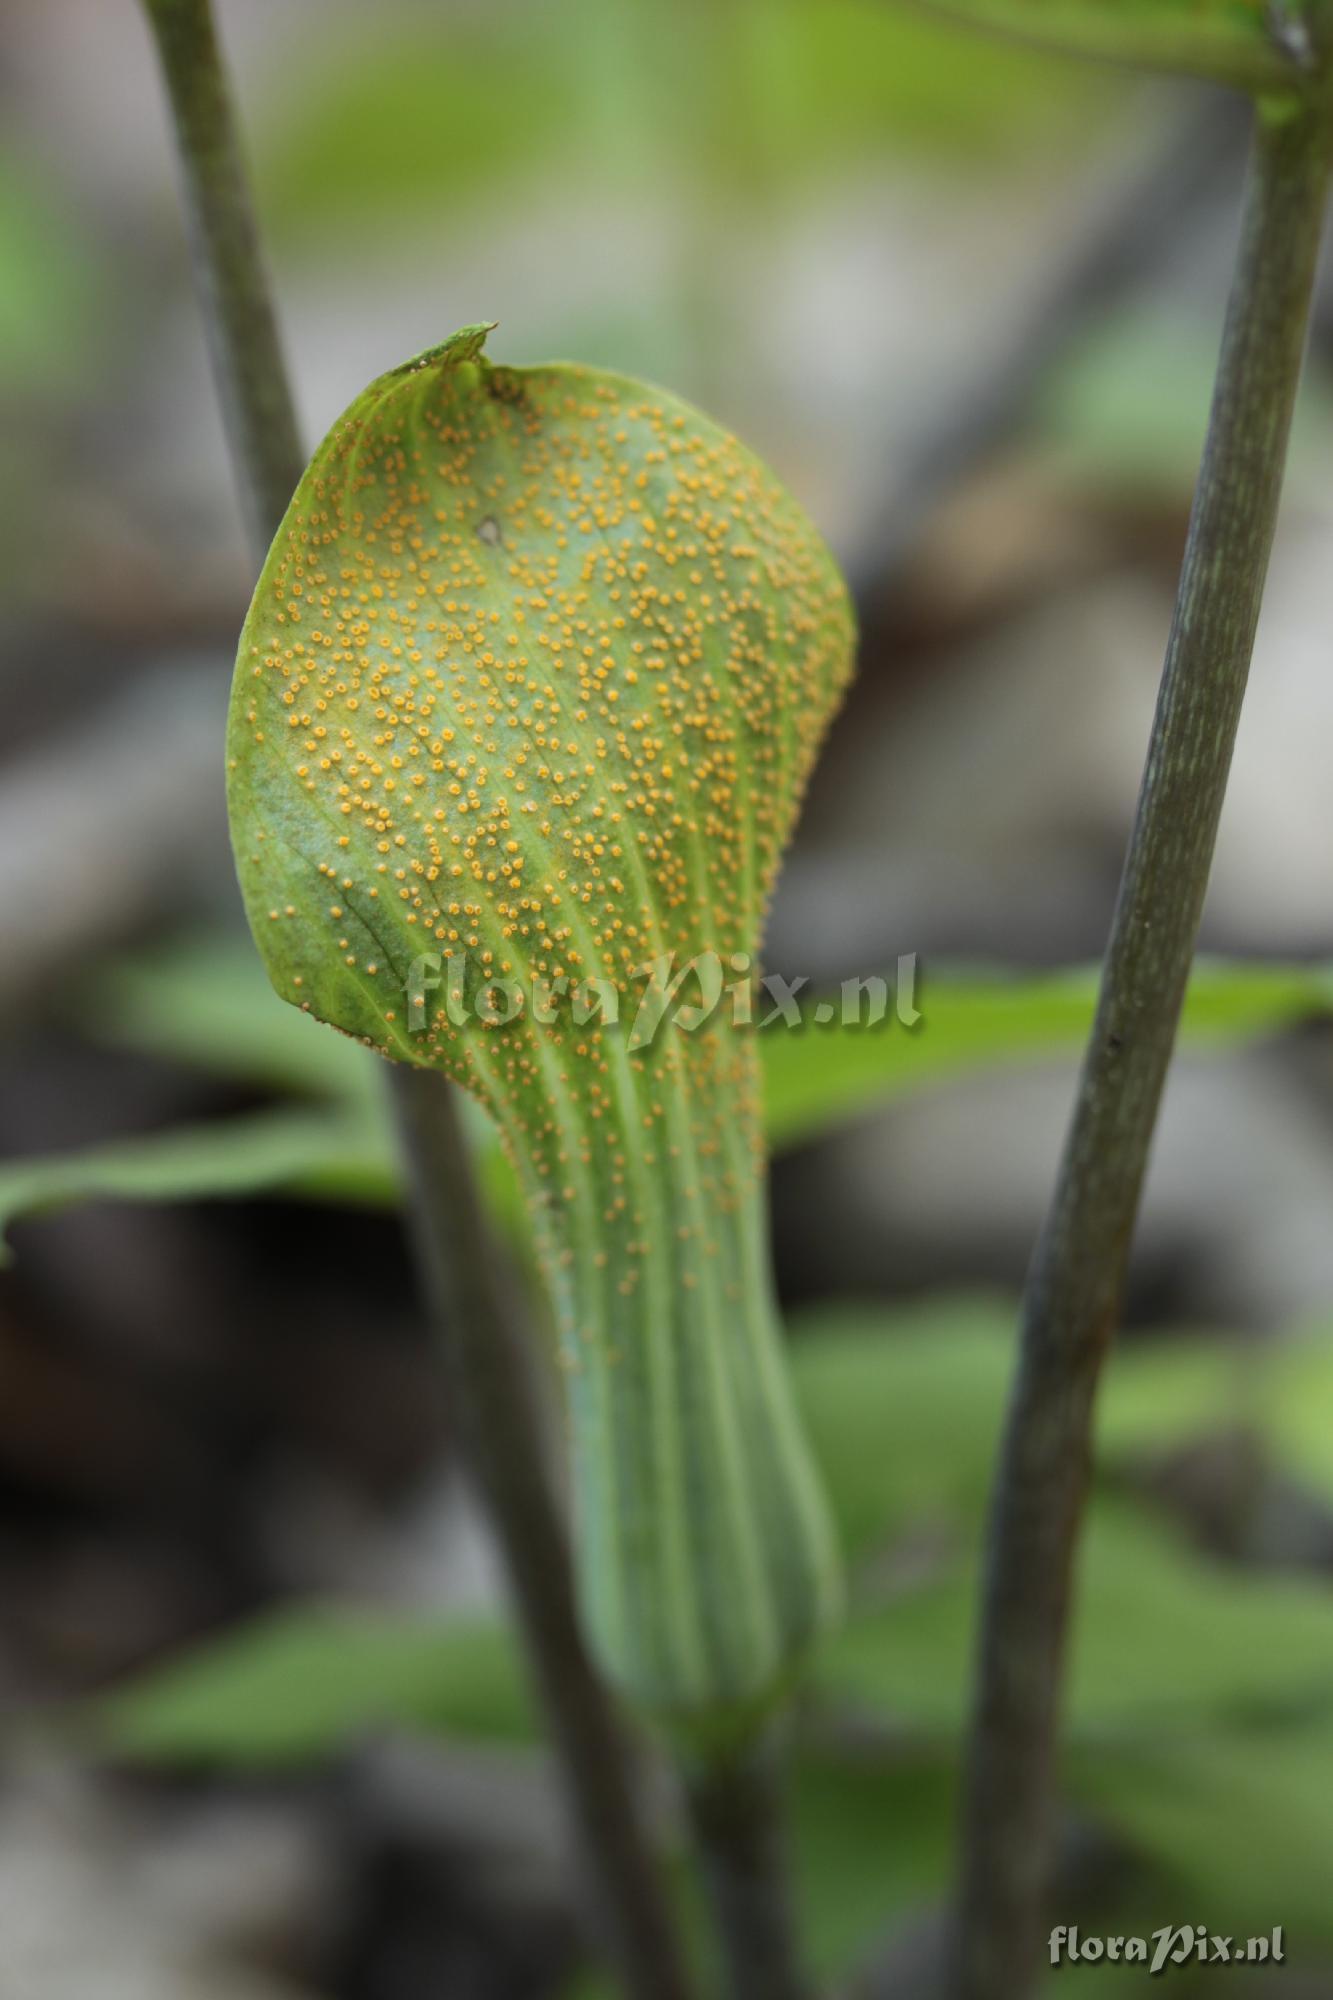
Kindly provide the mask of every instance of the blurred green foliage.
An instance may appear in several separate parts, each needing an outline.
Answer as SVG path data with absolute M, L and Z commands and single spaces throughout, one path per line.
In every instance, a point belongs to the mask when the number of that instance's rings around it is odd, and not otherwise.
M 1262 1352 L 1244 1343 L 1193 1340 L 1125 1352 L 1114 1365 L 1101 1415 L 1098 1486 L 1083 1568 L 1066 1761 L 1066 1796 L 1137 1857 L 1135 1881 L 1258 1926 L 1282 1920 L 1312 1940 L 1327 1933 L 1322 1859 L 1333 1836 L 1333 1598 L 1312 1578 L 1276 1579 L 1204 1558 L 1132 1492 L 1138 1468 L 1200 1439 L 1249 1431 L 1272 1471 L 1333 1502 L 1333 1343 L 1317 1330 Z M 985 1494 L 1011 1366 L 1013 1310 L 1005 1300 L 945 1299 L 896 1313 L 842 1308 L 805 1321 L 793 1346 L 797 1386 L 854 1570 L 852 1617 L 815 1660 L 793 1790 L 803 1890 L 821 1969 L 831 1975 L 851 1965 L 883 1927 L 943 1888 Z M 289 1102 L 209 1129 L 140 1140 L 113 1156 L 9 1169 L 0 1198 L 11 1209 L 107 1188 L 145 1195 L 239 1189 L 252 1140 L 260 1177 L 388 1197 L 394 1182 L 374 1069 L 359 1050 L 278 1003 L 239 942 L 197 939 L 103 968 L 83 992 L 84 1021 L 102 1037 L 286 1093 Z M 317 1604 L 280 1613 L 121 1689 L 85 1720 L 108 1753 L 147 1761 L 249 1767 L 323 1762 L 374 1729 L 403 1728 L 508 1742 L 532 1732 L 519 1661 L 506 1631 Z M 913 1089 L 1078 1048 L 1092 1011 L 1094 976 L 1081 972 L 1021 980 L 929 975 L 917 994 L 924 1018 L 916 1029 L 771 1031 L 764 1038 L 773 1138 L 794 1144 Z M 1193 984 L 1188 1033 L 1195 1046 L 1223 1048 L 1329 1009 L 1325 969 L 1202 965 Z M 494 1147 L 484 1154 L 495 1200 L 512 1203 Z
M 56 571 L 67 588 L 67 569 L 53 553 L 45 512 L 58 477 L 49 422 L 86 394 L 88 377 L 98 375 L 96 343 L 112 337 L 117 318 L 102 258 L 47 176 L 8 139 L 0 147 L 0 409 L 5 423 L 5 449 L 0 458 L 0 599 L 15 609 L 39 594 Z
M 668 161 L 682 176 L 706 175 L 710 201 L 780 179 L 808 186 L 812 175 L 904 152 L 963 162 L 1039 156 L 1086 136 L 1088 125 L 1119 100 L 1117 80 L 1028 48 L 983 43 L 881 0 L 687 0 L 668 8 L 643 0 L 579 0 L 561 9 L 509 0 L 504 5 L 371 19 L 333 30 L 305 62 L 299 96 L 260 130 L 257 169 L 266 212 L 283 231 L 355 230 L 358 219 L 414 232 L 444 203 L 446 221 L 512 187 L 516 177 L 560 163 L 618 188 L 625 177 L 655 178 Z
M 1141 305 L 1107 317 L 1047 379 L 1036 402 L 1035 419 L 1065 469 L 1105 490 L 1177 500 L 1192 483 L 1205 431 L 1217 348 L 1216 328 L 1186 316 L 1164 319 Z M 1333 397 L 1321 375 L 1306 378 L 1294 433 L 1288 483 L 1295 495 L 1308 488 L 1316 496 L 1333 446 Z
M 425 1620 L 317 1603 L 281 1611 L 238 1631 L 143 1688 L 128 1688 L 101 1705 L 97 1729 L 120 1755 L 148 1761 L 187 1760 L 264 1769 L 300 1765 L 327 1757 L 331 1749 L 410 1718 L 414 1726 L 495 1740 L 532 1738 L 537 1728 L 515 1649 L 501 1627 L 458 1622 L 438 1627 Z
M 104 270 L 92 244 L 43 177 L 8 145 L 0 151 L 0 393 L 31 395 L 68 388 L 106 312 Z
M 1081 1562 L 1064 1774 L 1065 1800 L 1128 1856 L 1107 1927 L 1149 1929 L 1170 1916 L 1239 1932 L 1283 1923 L 1298 1955 L 1333 1945 L 1325 1866 L 1333 1840 L 1333 1598 L 1321 1577 L 1270 1575 L 1204 1556 L 1127 1482 L 1143 1453 L 1182 1448 L 1245 1419 L 1274 1478 L 1300 1475 L 1283 1412 L 1299 1405 L 1333 1435 L 1333 1328 L 1260 1350 L 1196 1337 L 1123 1351 L 1110 1368 L 1089 1534 Z M 1014 1307 L 1002 1300 L 965 1296 L 901 1309 L 818 1312 L 793 1329 L 798 1388 L 855 1567 L 850 1618 L 817 1655 L 799 1728 L 792 1798 L 800 1882 L 822 1973 L 845 1974 L 891 1926 L 944 1890 L 958 1743 L 965 1700 L 983 1499 L 1012 1357 Z M 251 1768 L 328 1761 L 377 1728 L 510 1742 L 532 1729 L 517 1659 L 504 1630 L 315 1606 L 282 1613 L 128 1685 L 81 1718 L 106 1754 L 160 1763 Z
M 1202 1441 L 1247 1436 L 1264 1479 L 1294 1481 L 1314 1506 L 1333 1504 L 1333 1334 L 1314 1328 L 1272 1346 L 1199 1337 L 1124 1351 L 1114 1363 L 1100 1413 L 1098 1484 L 1083 1558 L 1064 1767 L 1066 1800 L 1131 1857 L 1119 1927 L 1148 1931 L 1167 1909 L 1201 1912 L 1231 1930 L 1285 1924 L 1306 1950 L 1333 1943 L 1323 1863 L 1333 1841 L 1333 1600 L 1321 1578 L 1272 1576 L 1203 1556 L 1139 1494 L 1142 1470 Z M 1014 1310 L 1007 1301 L 971 1296 L 899 1310 L 839 1307 L 805 1319 L 792 1346 L 797 1388 L 854 1572 L 851 1616 L 814 1660 L 792 1785 L 796 1851 L 809 1931 L 822 1975 L 840 1976 L 889 1928 L 945 1889 L 959 1734 L 965 1707 L 981 1524 L 1011 1366 Z M 138 1047 L 284 1094 L 277 1108 L 0 1174 L 0 1215 L 105 1191 L 150 1198 L 278 1186 L 382 1200 L 394 1194 L 394 1171 L 374 1069 L 361 1051 L 275 1001 L 251 954 L 232 940 L 196 940 L 102 968 L 82 996 L 85 1025 L 115 1045 Z M 318 1603 L 279 1612 L 124 1687 L 79 1719 L 105 1753 L 142 1762 L 260 1769 L 325 1763 L 374 1731 L 399 1729 L 494 1742 L 536 1740 L 520 1661 L 508 1630 Z M 998 1067 L 1074 1054 L 1088 1028 L 1096 981 L 1085 971 L 1024 979 L 931 975 L 920 984 L 918 1028 L 772 1030 L 763 1039 L 773 1143 L 796 1144 L 909 1092 Z M 1186 1034 L 1194 1047 L 1222 1049 L 1329 1011 L 1326 969 L 1202 964 L 1192 987 Z M 519 1236 L 523 1226 L 505 1164 L 479 1124 L 475 1133 L 492 1200 Z

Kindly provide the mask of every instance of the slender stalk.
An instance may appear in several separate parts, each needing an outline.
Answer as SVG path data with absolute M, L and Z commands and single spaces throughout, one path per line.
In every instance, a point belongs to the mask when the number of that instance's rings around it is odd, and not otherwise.
M 715 1763 L 688 1787 L 691 1814 L 704 1864 L 704 1874 L 724 1954 L 731 2000 L 811 2000 L 813 1989 L 804 1973 L 789 1879 L 778 1771 L 770 1745 L 762 1744 L 733 1761 Z
M 1138 810 L 1105 963 L 1100 999 L 1052 1204 L 1029 1276 L 1022 1317 L 1020 1361 L 995 1488 L 965 1802 L 952 1990 L 956 2000 L 1022 2000 L 1034 1987 L 1050 1862 L 1058 1701 L 1075 1549 L 1088 1483 L 1092 1410 L 1097 1380 L 1118 1316 L 1146 1164 L 1189 972 L 1234 745 L 1276 520 L 1326 201 L 1331 145 L 1329 119 L 1321 104 L 1258 107 L 1239 255 L 1172 631 Z
M 145 0 L 166 82 L 183 185 L 183 203 L 193 268 L 241 501 L 257 554 L 265 555 L 305 466 L 296 413 L 227 77 L 208 0 Z
M 626 1741 L 580 1636 L 564 1522 L 549 1473 L 524 1334 L 487 1230 L 450 1084 L 438 1073 L 394 1064 L 387 1073 L 408 1173 L 419 1272 L 455 1390 L 471 1471 L 489 1506 L 578 1831 L 589 1903 L 603 1943 L 631 2000 L 685 2000 L 690 1985 L 644 1826 Z M 180 154 L 194 266 L 231 447 L 258 557 L 265 552 L 306 465 L 210 0 L 145 0 L 165 76 Z
M 602 1933 L 634 2000 L 678 2000 L 688 1991 L 684 1970 L 633 1797 L 626 1747 L 605 1689 L 588 1659 L 581 1632 L 564 1523 L 553 1493 L 526 1341 L 506 1298 L 448 1082 L 434 1071 L 396 1067 L 394 1105 L 409 1175 L 411 1212 L 422 1278 L 445 1337 L 444 1350 L 473 1470 L 501 1538 L 516 1610 L 540 1686 L 548 1726 L 559 1751 L 582 1842 L 590 1907 L 602 1909 Z

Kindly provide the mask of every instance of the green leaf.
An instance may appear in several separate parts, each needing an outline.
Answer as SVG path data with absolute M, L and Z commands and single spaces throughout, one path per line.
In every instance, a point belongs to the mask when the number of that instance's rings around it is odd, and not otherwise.
M 4 1234 L 15 1219 L 98 1198 L 162 1201 L 244 1196 L 295 1186 L 330 1197 L 365 1199 L 376 1189 L 371 1139 L 364 1125 L 328 1113 L 281 1108 L 127 1139 L 73 1153 L 0 1165 L 0 1262 L 5 1257 Z
M 764 0 L 741 11 L 744 70 L 773 174 L 786 173 L 808 188 L 812 171 L 863 161 L 868 154 L 907 151 L 982 161 L 1063 150 L 1081 142 L 1119 100 L 1111 79 L 1043 52 L 996 41 L 982 61 L 960 63 L 957 33 L 913 7 L 866 5 L 859 0 Z M 735 36 L 737 21 L 725 24 Z
M 800 180 L 889 149 L 988 157 L 1074 143 L 1113 96 L 1104 79 L 1020 47 L 996 46 L 985 62 L 959 65 L 956 34 L 913 12 L 849 0 L 763 0 L 722 14 L 625 6 L 621 0 L 580 0 L 557 15 L 541 4 L 432 16 L 420 13 L 348 23 L 321 35 L 280 116 L 260 121 L 258 178 L 266 212 L 280 230 L 308 234 L 337 230 L 343 241 L 382 242 L 387 233 L 418 234 L 487 211 L 524 181 L 563 172 L 576 202 L 584 185 L 662 184 L 664 169 L 702 178 L 714 200 L 720 187 L 748 190 L 748 154 L 762 146 L 765 174 Z
M 428 16 L 374 21 L 370 32 L 359 31 L 354 21 L 316 39 L 317 46 L 280 118 L 262 121 L 258 179 L 266 208 L 279 228 L 336 228 L 344 244 L 355 242 L 359 225 L 374 221 L 373 240 L 381 240 L 385 228 L 414 228 L 444 200 L 453 211 L 471 198 L 490 197 L 519 169 L 549 154 L 572 129 L 579 101 L 577 65 L 547 10 L 528 10 L 521 24 L 512 10 L 453 11 L 433 27 Z
M 802 1916 L 801 1931 L 820 1981 L 837 1981 L 852 1970 L 872 1942 L 943 1893 L 949 1878 L 955 1828 L 953 1773 L 945 1759 L 914 1757 L 860 1764 L 806 1747 L 797 1760 L 790 1795 L 793 1873 Z
M 320 1024 L 299 1010 L 277 1006 L 247 941 L 227 935 L 188 934 L 154 950 L 101 963 L 75 1003 L 75 1019 L 100 1041 L 139 1048 L 163 1058 L 253 1083 L 337 1099 L 352 1108 L 380 1101 L 378 1071 L 350 1041 L 321 1032 Z
M 946 1758 L 916 1754 L 861 1761 L 797 1739 L 781 1806 L 802 1945 L 819 1984 L 841 1991 L 846 1976 L 862 1968 L 867 1955 L 895 1927 L 941 1896 L 948 1882 L 955 1822 L 953 1769 Z M 698 1989 L 706 1994 L 722 1990 L 722 1976 L 710 1916 L 692 1876 L 679 1868 L 672 1875 L 679 1924 L 700 1968 Z M 565 2000 L 617 2000 L 617 1989 L 603 1973 L 587 1970 L 564 1991 Z
M 1215 78 L 1259 91 L 1293 88 L 1301 83 L 1310 53 L 1301 24 L 1309 11 L 1296 0 L 1182 0 L 930 0 L 937 10 L 970 24 L 1003 31 L 1079 53 Z
M 1118 1724 L 1173 1729 L 1199 1713 L 1241 1721 L 1284 1717 L 1328 1704 L 1333 1688 L 1333 1597 L 1314 1579 L 1249 1572 L 1197 1554 L 1180 1544 L 1149 1515 L 1102 1505 L 1092 1527 L 1073 1654 L 1070 1713 L 1075 1730 L 1099 1730 Z
M 769 1139 L 775 1148 L 805 1141 L 851 1118 L 881 1108 L 898 1096 L 978 1070 L 1044 1060 L 1082 1047 L 1091 1024 L 1099 975 L 1094 967 L 1034 977 L 925 972 L 914 1000 L 922 1018 L 916 1027 L 903 1027 L 891 1009 L 875 1027 L 820 1025 L 811 1017 L 799 1030 L 769 1029 L 761 1036 Z M 1185 1046 L 1203 1051 L 1215 1050 L 1329 1013 L 1333 985 L 1326 967 L 1229 963 L 1203 959 L 1194 967 L 1181 1031 Z M 803 1010 L 809 1018 L 820 1003 L 814 1000 Z
M 482 1623 L 441 1623 L 326 1604 L 288 1607 L 242 1626 L 180 1659 L 144 1673 L 78 1712 L 78 1723 L 99 1754 L 146 1765 L 264 1771 L 327 1765 L 373 1731 L 393 1730 L 491 1742 L 531 1742 L 538 1730 L 514 1640 L 506 1629 Z M 871 1934 L 943 1886 L 952 1830 L 952 1774 L 940 1760 L 913 1759 L 859 1769 L 814 1748 L 798 1758 L 790 1788 L 794 1868 L 810 1950 L 821 1975 L 845 1971 Z M 700 1915 L 687 1894 L 684 1913 L 693 1930 Z
M 1046 438 L 1072 477 L 1129 487 L 1132 494 L 1175 498 L 1192 491 L 1206 425 L 1216 357 L 1216 327 L 1204 316 L 1164 320 L 1159 306 L 1141 303 L 1109 318 L 1049 375 L 1042 387 L 1038 417 Z M 1303 383 L 1287 477 L 1296 496 L 1315 495 L 1333 447 L 1333 396 L 1318 376 Z
M 860 1603 L 846 1632 L 825 1641 L 816 1669 L 817 1689 L 916 1731 L 918 1747 L 860 1766 L 808 1744 L 799 1753 L 792 1789 L 794 1864 L 820 1976 L 838 1977 L 898 1915 L 936 1895 L 946 1879 L 952 1823 L 952 1759 L 966 1696 L 975 1600 L 975 1568 L 958 1553 L 972 1543 L 1003 1381 L 1012 1307 L 974 1298 L 901 1313 L 809 1322 L 797 1359 L 801 1398 L 845 1528 L 864 1553 L 887 1525 L 903 1533 L 925 1518 L 949 1527 L 944 1543 L 920 1551 L 937 1572 L 901 1582 L 887 1600 Z M 1316 1582 L 1253 1575 L 1202 1560 L 1175 1542 L 1145 1513 L 1097 1498 L 1080 1571 L 1066 1755 L 1066 1788 L 1223 1929 L 1260 1929 L 1280 1920 L 1301 1936 L 1327 1935 L 1325 1872 L 1333 1743 L 1333 1602 Z M 190 1659 L 141 1678 L 93 1711 L 98 1740 L 115 1754 L 168 1763 L 274 1765 L 324 1761 L 376 1726 L 517 1739 L 533 1728 L 508 1637 L 492 1630 L 315 1608 L 270 1617 Z M 1225 1351 L 1210 1370 L 1206 1349 L 1181 1343 L 1161 1356 L 1132 1353 L 1114 1364 L 1108 1403 L 1114 1448 L 1209 1421 L 1235 1365 Z M 949 1407 L 962 1414 L 951 1438 Z
M 1178 1921 L 1207 1921 L 1210 1930 L 1244 1937 L 1284 1926 L 1288 1950 L 1304 1956 L 1313 1943 L 1333 1940 L 1333 1907 L 1328 1894 L 1328 1854 L 1333 1851 L 1333 1719 L 1324 1717 L 1283 1727 L 1226 1732 L 1190 1724 L 1150 1742 L 1077 1747 L 1070 1761 L 1069 1782 L 1074 1793 L 1133 1848 L 1167 1871 L 1179 1888 Z
M 29 165 L 7 150 L 0 152 L 0 380 L 11 389 L 18 383 L 29 393 L 45 389 L 65 390 L 87 359 L 92 327 L 106 306 L 98 295 L 100 274 L 95 245 L 82 235 L 72 213 L 32 178 Z
M 1220 1567 L 1177 1547 L 1153 1520 L 1102 1502 L 1093 1512 L 1081 1555 L 1068 1700 L 1068 1726 L 1075 1740 L 1150 1732 L 1155 1740 L 1204 1717 L 1220 1723 L 1281 1719 L 1328 1706 L 1333 1688 L 1333 1598 L 1310 1581 L 1275 1579 Z M 859 1611 L 822 1651 L 820 1677 L 826 1689 L 932 1732 L 954 1735 L 961 1723 L 971 1658 L 977 1579 L 972 1565 L 955 1563 L 938 1576 L 876 1608 Z
M 1103 1464 L 1136 1458 L 1236 1430 L 1257 1420 L 1264 1385 L 1275 1356 L 1255 1342 L 1212 1333 L 1173 1338 L 1159 1335 L 1148 1342 L 1125 1347 L 1114 1353 L 1098 1402 L 1096 1425 L 1098 1455 Z
M 904 1307 L 820 1308 L 794 1318 L 792 1364 L 799 1402 L 824 1470 L 845 1547 L 855 1559 L 869 1556 L 926 1527 L 970 1539 L 989 1491 L 995 1446 L 1011 1381 L 1019 1304 L 999 1295 L 940 1295 Z M 1248 1426 L 1261 1428 L 1287 1472 L 1333 1494 L 1333 1345 L 1317 1333 L 1302 1342 L 1258 1344 L 1223 1336 L 1164 1338 L 1114 1351 L 1098 1401 L 1097 1450 L 1101 1467 Z
M 819 1313 L 797 1323 L 794 1364 L 799 1399 L 822 1465 L 846 1545 L 855 1558 L 893 1557 L 864 1573 L 852 1618 L 823 1649 L 821 1673 L 832 1690 L 947 1738 L 960 1724 L 971 1657 L 978 1539 L 1011 1371 L 1017 1308 L 1003 1301 L 964 1297 L 897 1311 Z M 1152 1518 L 1097 1499 L 1082 1557 L 1070 1704 L 1071 1724 L 1084 1734 L 1160 1728 L 1204 1714 L 1219 1722 L 1282 1714 L 1327 1701 L 1333 1682 L 1333 1602 L 1319 1585 L 1224 1568 L 1184 1550 Z M 1303 1411 L 1305 1439 L 1321 1438 L 1333 1390 L 1333 1367 L 1321 1340 L 1259 1357 L 1247 1346 L 1195 1339 L 1115 1355 L 1101 1400 L 1097 1447 L 1101 1463 L 1230 1427 L 1240 1418 L 1268 1425 L 1289 1469 L 1295 1469 L 1293 1413 Z M 882 1593 L 896 1572 L 905 1579 L 886 1600 Z
M 1195 1439 L 1246 1430 L 1263 1445 L 1273 1468 L 1333 1505 L 1333 1343 L 1328 1326 L 1316 1322 L 1278 1340 L 1195 1336 L 1132 1349 L 1115 1359 L 1098 1414 L 1099 1450 L 1104 1458 L 1160 1450 Z
M 261 1767 L 324 1762 L 370 1731 L 396 1728 L 529 1741 L 536 1726 L 514 1640 L 506 1629 L 482 1623 L 438 1622 L 316 1603 L 282 1610 L 229 1633 L 225 1638 L 135 1679 L 90 1707 L 82 1716 L 96 1745 L 108 1754 L 144 1762 Z
M 1252 1369 L 1246 1413 L 1250 1421 L 1258 1423 L 1284 1469 L 1333 1505 L 1333 1342 L 1328 1325 L 1314 1324 L 1303 1329 L 1302 1335 L 1264 1355 L 1260 1364 Z
M 1008 1301 L 980 1296 L 938 1299 L 889 1312 L 882 1308 L 822 1310 L 793 1321 L 792 1363 L 797 1397 L 824 1473 L 845 1549 L 857 1560 L 921 1524 L 945 1526 L 953 1536 L 970 1531 L 984 1504 L 1012 1362 L 1016 1307 Z

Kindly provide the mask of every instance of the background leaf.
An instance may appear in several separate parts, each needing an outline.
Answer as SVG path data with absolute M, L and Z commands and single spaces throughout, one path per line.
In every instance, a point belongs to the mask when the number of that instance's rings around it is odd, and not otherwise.
M 1333 1598 L 1315 1581 L 1271 1578 L 1224 1568 L 1185 1551 L 1149 1519 L 1104 1503 L 1094 1512 L 1081 1556 L 1067 1707 L 1068 1725 L 1075 1738 L 1130 1731 L 1163 1739 L 1205 1717 L 1221 1722 L 1298 1716 L 1333 1702 Z M 961 1720 L 971 1660 L 976 1577 L 972 1562 L 957 1562 L 923 1584 L 908 1584 L 877 1607 L 857 1610 L 826 1646 L 819 1676 L 824 1687 L 901 1723 L 952 1735 Z
M 1212 1929 L 1238 1934 L 1266 1932 L 1280 1922 L 1296 1955 L 1333 1935 L 1333 1908 L 1327 1890 L 1327 1857 L 1333 1849 L 1333 1719 L 1313 1724 L 1239 1734 L 1199 1728 L 1148 1744 L 1117 1744 L 1100 1752 L 1077 1750 L 1071 1761 L 1071 1779 L 1080 1798 L 1139 1853 L 1148 1855 L 1179 1884 L 1181 1921 L 1208 1921 Z
M 799 1316 L 792 1323 L 791 1357 L 797 1391 L 850 1560 L 861 1559 L 921 1522 L 945 1525 L 956 1534 L 978 1517 L 985 1496 L 1011 1364 L 1015 1309 L 1007 1300 L 979 1297 L 935 1300 L 891 1313 L 870 1307 Z
M 368 1731 L 393 1727 L 524 1741 L 536 1732 L 515 1643 L 506 1628 L 482 1623 L 441 1623 L 325 1604 L 284 1609 L 135 1681 L 88 1712 L 87 1722 L 107 1753 L 152 1762 L 265 1766 L 310 1763 L 335 1755 Z
M 1177 70 L 1261 89 L 1299 80 L 1300 72 L 1276 33 L 1284 13 L 1299 13 L 1279 0 L 1275 8 L 1266 0 L 931 0 L 941 12 L 978 26 L 993 28 L 1080 53 Z
M 0 1261 L 4 1255 L 4 1233 L 14 1220 L 96 1198 L 154 1201 L 230 1198 L 296 1187 L 332 1198 L 364 1199 L 382 1192 L 383 1176 L 376 1173 L 371 1136 L 362 1122 L 350 1122 L 332 1113 L 282 1108 L 180 1127 L 70 1153 L 0 1166 Z

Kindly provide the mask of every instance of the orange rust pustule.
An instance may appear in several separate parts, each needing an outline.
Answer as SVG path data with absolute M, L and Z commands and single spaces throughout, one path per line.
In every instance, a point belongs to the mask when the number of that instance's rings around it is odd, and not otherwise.
M 606 978 L 628 993 L 637 969 L 660 954 L 751 953 L 802 789 L 851 664 L 851 618 L 839 573 L 801 511 L 746 448 L 697 413 L 633 382 L 570 367 L 518 370 L 431 359 L 375 383 L 325 441 L 275 542 L 242 640 L 233 718 L 233 800 L 240 872 L 278 990 L 396 1058 L 436 1064 L 493 1100 L 477 1065 L 532 1068 L 535 1022 L 491 1034 L 452 1022 L 441 994 L 425 1033 L 409 1039 L 403 985 L 419 952 L 468 953 L 483 975 L 549 981 Z M 330 965 L 343 973 L 327 1006 Z

